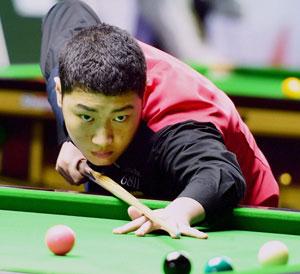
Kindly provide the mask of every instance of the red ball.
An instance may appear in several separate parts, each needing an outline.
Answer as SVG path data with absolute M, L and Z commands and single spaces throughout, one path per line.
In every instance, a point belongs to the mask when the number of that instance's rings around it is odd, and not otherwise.
M 75 241 L 75 234 L 73 230 L 69 227 L 65 225 L 56 225 L 48 229 L 48 230 L 46 234 L 45 239 L 46 244 L 51 251 L 55 254 L 57 255 L 61 255 L 61 256 L 66 254 L 73 248 Z

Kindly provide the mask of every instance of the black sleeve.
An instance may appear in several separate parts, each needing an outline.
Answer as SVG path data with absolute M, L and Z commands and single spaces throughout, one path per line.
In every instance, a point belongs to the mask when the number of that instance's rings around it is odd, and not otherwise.
M 188 121 L 167 127 L 158 132 L 154 150 L 155 154 L 154 158 L 160 169 L 166 178 L 170 178 L 174 187 L 181 190 L 179 197 L 189 197 L 195 199 L 205 208 L 207 220 L 212 219 L 220 214 L 222 214 L 236 206 L 243 197 L 245 192 L 246 184 L 235 155 L 227 150 L 220 133 L 212 123 L 201 123 L 193 121 Z
M 51 107 L 56 119 L 58 144 L 61 145 L 65 142 L 70 140 L 66 129 L 62 112 L 61 108 L 58 106 L 57 102 L 57 98 L 55 90 L 55 84 L 54 77 L 58 77 L 58 68 L 55 68 L 51 73 L 49 78 L 48 79 L 46 89 L 47 87 L 47 92 L 48 100 L 51 106 Z

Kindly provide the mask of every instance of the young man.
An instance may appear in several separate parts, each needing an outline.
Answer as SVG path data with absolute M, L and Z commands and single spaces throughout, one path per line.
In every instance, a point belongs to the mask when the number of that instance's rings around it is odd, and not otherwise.
M 205 220 L 211 221 L 238 204 L 278 206 L 278 187 L 265 158 L 257 147 L 253 137 L 241 119 L 229 98 L 206 79 L 178 60 L 148 45 L 137 42 L 125 32 L 117 28 L 102 23 L 89 7 L 78 1 L 61 1 L 50 10 L 44 20 L 41 59 L 41 67 L 47 82 L 48 97 L 57 118 L 62 147 L 57 163 L 57 169 L 70 183 L 78 184 L 86 181 L 84 176 L 92 169 L 98 170 L 120 183 L 125 188 L 133 192 L 142 192 L 147 197 L 173 200 L 167 207 L 156 213 L 178 228 L 182 234 L 205 239 L 205 234 L 191 227 L 192 222 Z M 133 221 L 115 230 L 116 234 L 133 231 L 140 236 L 160 228 L 150 222 L 135 209 L 130 206 L 129 214 Z M 92 183 L 86 182 L 87 191 L 97 192 L 99 189 Z M 244 176 L 247 184 L 246 191 Z

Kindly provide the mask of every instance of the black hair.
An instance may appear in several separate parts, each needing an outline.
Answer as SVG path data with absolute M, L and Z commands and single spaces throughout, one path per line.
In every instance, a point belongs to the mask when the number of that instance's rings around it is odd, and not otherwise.
M 125 31 L 117 27 L 102 23 L 97 25 L 85 28 L 76 34 L 66 45 L 62 51 L 59 58 L 59 73 L 61 81 L 63 94 L 71 92 L 74 88 L 78 87 L 87 92 L 100 93 L 109 96 L 121 95 L 130 91 L 137 93 L 142 98 L 146 83 L 146 65 L 145 58 L 141 49 L 135 39 Z

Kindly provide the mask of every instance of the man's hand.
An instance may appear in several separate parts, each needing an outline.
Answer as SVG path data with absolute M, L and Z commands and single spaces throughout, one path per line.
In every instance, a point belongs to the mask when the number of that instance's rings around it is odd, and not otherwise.
M 56 169 L 70 184 L 75 185 L 79 185 L 85 182 L 84 179 L 84 175 L 90 173 L 91 170 L 87 163 L 86 159 L 76 146 L 71 142 L 67 141 L 62 145 L 56 164 Z
M 178 198 L 171 203 L 166 208 L 162 209 L 155 210 L 154 213 L 174 227 L 183 235 L 201 239 L 206 239 L 208 235 L 190 226 L 193 221 L 198 221 L 203 219 L 205 215 L 203 207 L 199 203 L 194 200 L 190 198 L 180 197 L 182 198 Z M 124 225 L 113 230 L 113 233 L 120 234 L 128 233 L 133 231 L 138 236 L 143 236 L 153 231 L 161 229 L 157 224 L 153 223 L 147 218 L 143 215 L 134 207 L 130 206 L 128 209 L 128 213 L 132 221 Z

